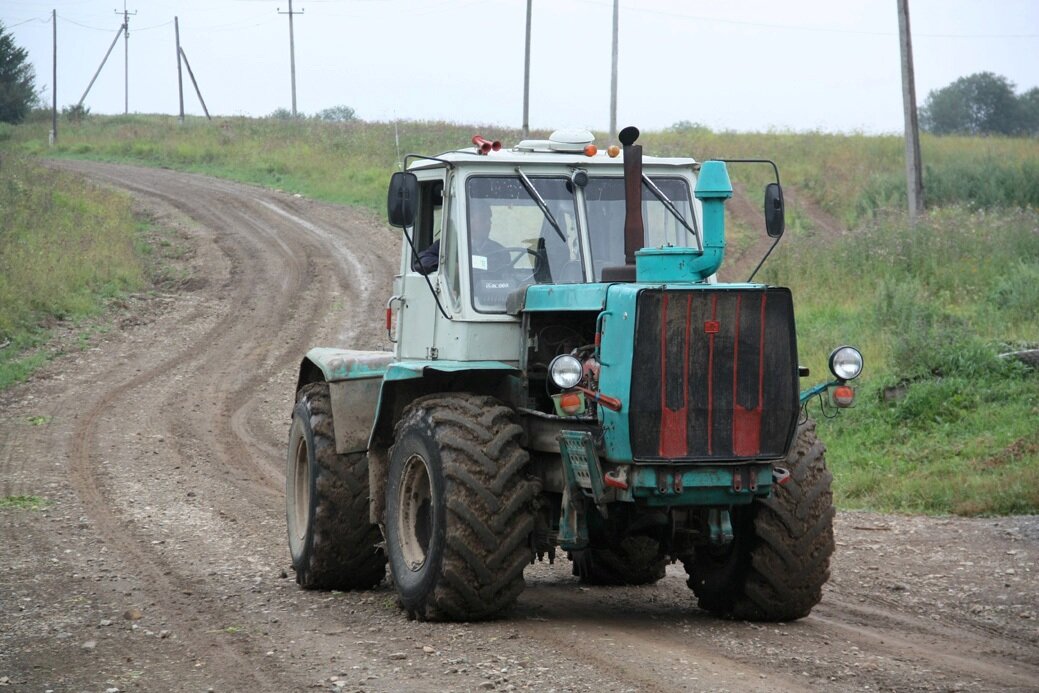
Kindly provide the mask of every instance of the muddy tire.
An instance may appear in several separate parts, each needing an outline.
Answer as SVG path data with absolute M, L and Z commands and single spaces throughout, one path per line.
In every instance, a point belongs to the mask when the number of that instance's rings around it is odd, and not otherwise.
M 418 399 L 405 410 L 395 430 L 395 441 L 390 453 L 386 494 L 386 543 L 391 573 L 401 604 L 411 618 L 426 620 L 479 620 L 494 617 L 513 604 L 524 587 L 523 570 L 532 558 L 530 537 L 534 527 L 537 483 L 525 477 L 528 455 L 520 445 L 523 432 L 512 410 L 491 397 L 460 394 L 443 394 Z
M 791 475 L 786 483 L 774 486 L 772 495 L 745 508 L 733 508 L 734 541 L 724 549 L 701 547 L 690 560 L 684 561 L 690 577 L 688 583 L 698 598 L 700 607 L 724 617 L 761 621 L 789 621 L 807 616 L 821 599 L 823 586 L 829 578 L 829 562 L 834 549 L 833 527 L 832 476 L 825 466 L 825 446 L 816 438 L 814 422 L 810 420 L 800 426 L 785 465 Z
M 328 385 L 322 382 L 307 385 L 299 391 L 290 429 L 286 474 L 286 505 L 290 553 L 298 584 L 307 589 L 330 589 L 347 590 L 372 588 L 384 578 L 386 560 L 378 527 L 369 521 L 369 493 L 367 457 L 364 453 L 336 454 Z
M 659 541 L 647 536 L 639 535 L 626 537 L 616 544 L 572 551 L 573 574 L 581 578 L 584 584 L 608 586 L 653 584 L 664 577 L 667 563 L 666 557 L 661 553 Z

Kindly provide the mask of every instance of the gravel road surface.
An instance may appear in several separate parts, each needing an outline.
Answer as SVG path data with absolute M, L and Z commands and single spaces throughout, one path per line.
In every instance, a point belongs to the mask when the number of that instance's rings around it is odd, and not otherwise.
M 566 558 L 527 569 L 528 587 L 507 619 L 481 624 L 409 623 L 386 582 L 370 593 L 302 592 L 294 582 L 285 539 L 283 465 L 298 360 L 314 344 L 385 350 L 384 309 L 399 250 L 400 237 L 369 213 L 191 174 L 104 164 L 66 162 L 59 165 L 131 193 L 139 210 L 161 229 L 177 272 L 158 292 L 127 298 L 90 334 L 70 333 L 68 353 L 50 362 L 32 381 L 0 394 L 0 497 L 39 496 L 47 501 L 43 509 L 0 508 L 0 689 L 32 691 L 483 691 L 1038 691 L 1039 682 L 1039 518 L 923 518 L 840 512 L 833 577 L 812 616 L 789 625 L 718 621 L 697 609 L 679 563 L 656 586 L 598 589 L 577 584 Z

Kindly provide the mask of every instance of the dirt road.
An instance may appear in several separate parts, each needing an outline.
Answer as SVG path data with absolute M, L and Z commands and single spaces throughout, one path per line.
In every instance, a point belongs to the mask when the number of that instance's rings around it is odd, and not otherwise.
M 39 496 L 47 502 L 43 509 L 0 508 L 0 688 L 31 691 L 554 690 L 558 691 L 1039 690 L 1039 519 L 927 519 L 840 513 L 833 577 L 814 615 L 793 624 L 767 625 L 717 621 L 697 609 L 679 564 L 657 585 L 638 588 L 586 588 L 575 582 L 566 559 L 528 569 L 528 588 L 507 620 L 470 625 L 409 622 L 398 610 L 388 585 L 362 593 L 301 592 L 294 584 L 285 541 L 282 468 L 297 361 L 311 344 L 386 348 L 382 316 L 400 239 L 369 214 L 189 174 L 98 164 L 62 165 L 133 193 L 141 209 L 163 228 L 180 272 L 160 295 L 131 298 L 79 348 L 51 362 L 33 381 L 0 395 L 0 497 Z

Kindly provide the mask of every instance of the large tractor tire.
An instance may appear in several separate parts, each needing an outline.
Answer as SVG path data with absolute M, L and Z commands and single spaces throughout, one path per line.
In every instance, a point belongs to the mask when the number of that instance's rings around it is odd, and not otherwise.
M 538 483 L 525 477 L 528 455 L 521 445 L 522 431 L 512 410 L 491 397 L 454 393 L 428 396 L 415 401 L 404 412 L 395 430 L 395 442 L 390 451 L 385 520 L 386 543 L 391 573 L 401 604 L 411 618 L 423 620 L 479 620 L 494 617 L 513 604 L 524 587 L 523 570 L 532 558 L 530 537 L 535 525 L 534 499 L 538 493 Z
M 581 578 L 581 582 L 591 585 L 611 586 L 652 584 L 664 577 L 667 563 L 667 559 L 661 552 L 659 541 L 645 535 L 627 536 L 618 542 L 572 551 L 573 574 Z
M 788 621 L 806 617 L 821 599 L 823 586 L 829 578 L 829 562 L 835 546 L 833 532 L 832 476 L 825 466 L 825 447 L 816 437 L 814 420 L 799 425 L 795 440 L 785 463 L 790 475 L 785 483 L 774 485 L 771 497 L 755 501 L 750 507 L 733 509 L 734 540 L 725 548 L 700 547 L 692 558 L 684 561 L 689 577 L 688 583 L 698 597 L 701 608 L 729 618 L 762 621 Z
M 369 490 L 367 457 L 365 453 L 336 454 L 329 391 L 327 382 L 308 384 L 299 391 L 290 429 L 286 475 L 286 503 L 290 553 L 298 584 L 307 589 L 330 589 L 347 590 L 372 588 L 385 577 L 386 557 L 380 545 L 382 539 L 378 527 L 369 521 Z

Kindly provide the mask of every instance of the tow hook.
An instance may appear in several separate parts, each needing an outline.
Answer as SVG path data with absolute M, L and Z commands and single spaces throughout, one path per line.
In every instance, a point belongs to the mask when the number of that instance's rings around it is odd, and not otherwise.
M 786 468 L 778 467 L 773 467 L 772 474 L 774 483 L 781 485 L 786 484 L 790 478 L 790 472 Z

